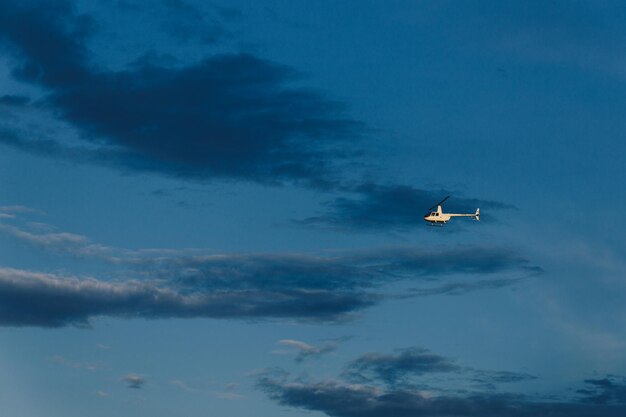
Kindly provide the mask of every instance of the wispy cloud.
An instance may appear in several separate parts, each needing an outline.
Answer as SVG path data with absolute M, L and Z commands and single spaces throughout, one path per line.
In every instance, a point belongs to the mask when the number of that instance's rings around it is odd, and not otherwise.
M 126 383 L 128 388 L 135 389 L 142 389 L 146 383 L 146 380 L 144 376 L 137 374 L 128 374 L 122 378 L 122 381 Z
M 327 353 L 335 351 L 337 347 L 337 342 L 334 341 L 326 343 L 320 346 L 311 345 L 302 341 L 291 339 L 280 339 L 277 343 L 281 345 L 290 347 L 295 349 L 297 353 L 295 358 L 296 362 L 302 362 L 307 359 L 312 358 L 317 358 Z
M 55 355 L 52 359 L 52 361 L 63 366 L 75 369 L 81 369 L 89 371 L 95 371 L 102 368 L 103 364 L 100 362 L 79 362 L 70 360 L 60 355 Z
M 181 390 L 189 392 L 194 392 L 198 390 L 192 388 L 184 381 L 177 379 L 175 379 L 170 381 L 170 385 L 171 384 L 177 387 Z
M 91 243 L 87 237 L 81 235 L 65 232 L 50 232 L 36 233 L 14 226 L 0 223 L 0 233 L 4 233 L 26 243 L 59 252 L 69 253 L 76 256 L 97 257 L 107 257 L 111 259 L 113 255 L 107 247 Z
M 40 215 L 45 213 L 39 210 L 29 207 L 21 205 L 3 205 L 5 206 L 0 206 L 0 212 L 15 214 L 24 214 L 22 213 L 38 214 Z
M 225 400 L 236 400 L 244 398 L 245 396 L 239 392 L 239 388 L 240 388 L 238 383 L 231 382 L 224 385 L 222 389 L 218 391 L 211 391 L 211 395 L 217 398 Z

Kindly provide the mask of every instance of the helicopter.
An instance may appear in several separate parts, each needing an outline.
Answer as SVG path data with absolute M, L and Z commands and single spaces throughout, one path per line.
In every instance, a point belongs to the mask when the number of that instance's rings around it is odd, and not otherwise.
M 469 217 L 473 220 L 480 221 L 480 211 L 477 207 L 475 214 L 466 214 L 448 213 L 444 213 L 442 209 L 442 204 L 451 196 L 446 196 L 443 200 L 428 209 L 428 213 L 423 217 L 425 221 L 432 225 L 439 224 L 443 226 L 445 224 L 453 217 Z M 437 211 L 430 211 L 436 207 L 437 207 Z

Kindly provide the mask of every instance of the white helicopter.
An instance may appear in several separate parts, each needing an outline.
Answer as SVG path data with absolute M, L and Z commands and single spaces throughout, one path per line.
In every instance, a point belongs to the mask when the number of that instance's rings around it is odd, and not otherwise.
M 443 213 L 442 208 L 442 204 L 451 196 L 446 196 L 443 200 L 428 209 L 429 213 L 424 216 L 424 220 L 432 225 L 437 224 L 441 224 L 442 226 L 448 222 L 452 217 L 469 217 L 473 220 L 480 221 L 480 213 L 479 208 L 477 208 L 475 214 Z M 437 206 L 437 211 L 430 211 Z

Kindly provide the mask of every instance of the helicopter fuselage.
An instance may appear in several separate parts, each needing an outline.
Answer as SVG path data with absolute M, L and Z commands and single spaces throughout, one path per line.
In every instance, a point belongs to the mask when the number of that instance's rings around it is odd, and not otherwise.
M 425 215 L 424 218 L 425 221 L 434 224 L 443 224 L 447 223 L 450 219 L 451 218 L 450 214 L 443 213 L 439 212 L 432 212 L 432 213 Z

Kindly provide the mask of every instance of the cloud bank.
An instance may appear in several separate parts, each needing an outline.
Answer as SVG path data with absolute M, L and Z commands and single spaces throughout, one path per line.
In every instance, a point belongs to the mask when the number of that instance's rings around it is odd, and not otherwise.
M 626 398 L 616 393 L 624 391 L 623 381 L 611 380 L 585 380 L 591 390 L 579 390 L 585 395 L 581 398 L 544 400 L 521 394 L 502 393 L 492 390 L 477 390 L 473 388 L 475 374 L 492 375 L 493 384 L 517 382 L 530 378 L 525 374 L 484 371 L 458 365 L 452 360 L 419 348 L 401 350 L 398 354 L 371 353 L 362 356 L 347 365 L 344 375 L 348 380 L 337 379 L 318 381 L 308 381 L 302 378 L 291 380 L 289 373 L 268 371 L 257 379 L 257 387 L 279 404 L 301 410 L 318 411 L 333 417 L 378 417 L 389 416 L 412 417 L 564 417 L 616 417 L 626 413 Z M 448 382 L 444 381 L 444 387 L 431 385 L 431 375 L 458 373 L 466 380 L 459 390 L 450 389 Z M 366 372 L 370 378 L 359 383 L 350 382 L 354 373 Z M 403 378 L 409 373 L 419 378 L 410 384 Z
M 0 268 L 0 324 L 7 326 L 33 326 L 56 327 L 68 325 L 87 325 L 92 317 L 151 318 L 190 318 L 194 317 L 250 319 L 275 318 L 321 321 L 348 320 L 355 313 L 384 300 L 397 297 L 384 288 L 390 284 L 401 281 L 414 281 L 417 286 L 423 281 L 459 275 L 500 273 L 527 274 L 527 261 L 512 252 L 489 248 L 457 248 L 448 250 L 428 251 L 408 249 L 355 253 L 334 257 L 288 254 L 249 254 L 130 258 L 116 258 L 116 263 L 130 269 L 125 270 L 131 278 L 117 281 L 67 276 L 6 268 Z M 444 288 L 435 293 L 446 293 Z

